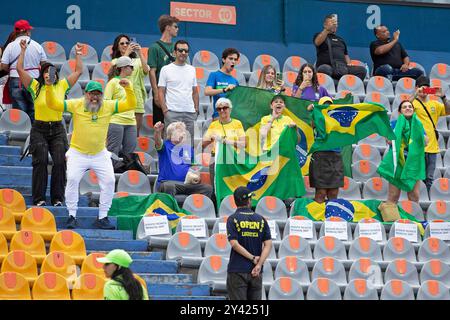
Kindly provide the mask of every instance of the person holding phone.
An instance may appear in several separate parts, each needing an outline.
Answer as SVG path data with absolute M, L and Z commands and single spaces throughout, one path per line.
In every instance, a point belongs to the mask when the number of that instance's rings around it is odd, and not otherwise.
M 285 91 L 284 85 L 284 81 L 282 79 L 282 73 L 277 73 L 275 67 L 271 65 L 266 65 L 262 70 L 256 87 L 262 89 L 270 91 L 276 94 L 278 94 Z
M 115 38 L 112 49 L 112 53 L 111 55 L 112 59 L 111 63 L 113 67 L 119 58 L 124 56 L 130 58 L 132 62 L 132 72 L 129 78 L 133 86 L 137 101 L 136 109 L 134 111 L 133 122 L 136 127 L 136 135 L 139 136 L 139 131 L 142 125 L 143 114 L 145 113 L 144 106 L 145 102 L 147 99 L 147 92 L 145 86 L 145 76 L 149 75 L 150 68 L 147 64 L 143 51 L 139 43 L 136 42 L 136 38 L 131 38 L 125 34 L 121 34 Z M 113 75 L 114 72 L 114 68 L 110 68 L 109 80 L 113 77 L 118 75 Z M 120 123 L 124 125 L 127 123 Z
M 293 90 L 292 94 L 294 98 L 295 97 L 307 100 L 316 101 L 325 96 L 330 96 L 326 89 L 319 85 L 317 73 L 313 65 L 308 63 L 306 63 L 301 66 L 298 75 L 293 86 Z
M 430 86 L 430 79 L 425 76 L 420 76 L 416 81 L 415 87 L 416 89 L 415 94 L 411 96 L 410 100 L 413 104 L 416 115 L 422 123 L 429 141 L 425 149 L 426 171 L 426 177 L 424 181 L 429 191 L 434 179 L 434 172 L 436 168 L 436 162 L 437 156 L 440 152 L 438 140 L 439 136 L 436 130 L 436 126 L 439 118 L 450 114 L 450 100 L 447 99 L 443 92 L 442 88 L 434 88 L 430 92 L 435 92 L 435 96 L 439 97 L 443 103 L 429 98 Z
M 47 62 L 42 65 L 38 78 L 34 79 L 24 68 L 24 59 L 27 48 L 27 40 L 23 38 L 20 42 L 21 51 L 17 65 L 17 70 L 21 83 L 28 91 L 33 99 L 35 110 L 35 117 L 30 134 L 30 142 L 29 151 L 32 156 L 32 192 L 33 204 L 39 206 L 46 206 L 46 200 L 48 155 L 49 151 L 53 161 L 50 192 L 52 205 L 57 206 L 62 206 L 64 199 L 64 190 L 66 182 L 66 169 L 65 154 L 68 148 L 67 138 L 65 129 L 62 123 L 63 119 L 62 112 L 53 110 L 48 107 L 46 101 L 46 86 L 53 86 L 58 99 L 63 99 L 72 86 L 78 81 L 83 69 L 83 65 L 81 57 L 81 44 L 77 43 L 76 48 L 76 62 L 75 71 L 66 78 L 60 79 L 55 67 L 53 64 Z

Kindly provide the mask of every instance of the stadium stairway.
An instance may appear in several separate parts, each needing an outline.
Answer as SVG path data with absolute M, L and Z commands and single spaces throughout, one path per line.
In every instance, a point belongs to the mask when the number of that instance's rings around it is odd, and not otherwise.
M 165 260 L 163 252 L 149 252 L 147 240 L 134 240 L 132 231 L 114 230 L 105 230 L 93 229 L 92 225 L 97 217 L 99 208 L 88 207 L 88 197 L 81 196 L 77 215 L 79 226 L 75 231 L 84 238 L 87 254 L 94 252 L 107 252 L 114 249 L 123 249 L 131 254 L 133 261 L 131 269 L 146 281 L 150 299 L 159 300 L 224 300 L 225 296 L 211 296 L 212 290 L 209 285 L 200 285 L 194 282 L 193 275 L 180 273 L 180 262 Z M 10 188 L 21 192 L 25 199 L 27 207 L 32 206 L 31 187 L 32 169 L 30 156 L 20 161 L 22 148 L 18 146 L 10 146 L 6 135 L 0 135 L 0 188 Z M 47 206 L 46 208 L 52 212 L 55 217 L 58 231 L 64 229 L 68 214 L 67 207 L 59 207 Z M 111 216 L 110 221 L 117 228 L 117 218 Z M 49 187 L 47 193 L 47 199 L 50 200 Z

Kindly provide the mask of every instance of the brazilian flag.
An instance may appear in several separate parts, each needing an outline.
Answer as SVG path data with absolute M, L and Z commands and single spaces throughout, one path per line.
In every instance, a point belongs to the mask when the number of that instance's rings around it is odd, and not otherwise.
M 138 225 L 142 218 L 147 213 L 155 213 L 167 216 L 172 233 L 175 233 L 175 230 L 180 218 L 186 215 L 191 215 L 191 213 L 183 209 L 179 208 L 177 201 L 171 195 L 163 193 L 157 193 L 146 196 L 130 196 L 113 199 L 111 207 L 108 213 L 109 216 L 116 216 L 118 221 L 118 230 L 132 230 L 135 238 Z
M 378 168 L 378 173 L 398 188 L 407 192 L 412 191 L 415 185 L 418 180 L 424 180 L 426 176 L 425 171 L 425 158 L 424 129 L 422 124 L 415 114 L 408 120 L 402 115 L 399 116 L 394 130 L 395 134 L 396 155 L 397 165 L 394 173 L 393 153 L 392 146 L 389 150 Z M 405 160 L 405 150 L 407 150 L 407 156 Z
M 257 204 L 258 200 L 264 196 L 274 196 L 280 199 L 294 198 L 299 197 L 305 194 L 305 190 L 302 176 L 299 164 L 296 158 L 295 147 L 297 140 L 297 133 L 295 128 L 286 127 L 283 131 L 278 141 L 274 144 L 270 150 L 255 157 L 244 151 L 238 152 L 233 146 L 226 144 L 217 144 L 215 175 L 215 181 L 217 200 L 218 205 L 227 195 L 232 195 L 235 189 L 240 186 L 247 186 L 255 195 L 253 198 L 253 206 Z
M 270 102 L 274 95 L 271 91 L 243 86 L 239 86 L 227 93 L 227 97 L 231 100 L 233 105 L 231 117 L 240 120 L 246 132 L 250 142 L 255 140 L 255 133 L 259 133 L 260 121 L 262 117 L 271 114 Z M 301 140 L 295 147 L 297 159 L 302 170 L 302 175 L 308 175 L 310 158 L 307 154 L 314 142 L 314 132 L 311 125 L 312 119 L 311 113 L 307 111 L 307 106 L 314 102 L 312 101 L 285 96 L 286 107 L 282 113 L 288 116 L 296 123 Z M 342 150 L 344 158 L 350 161 L 344 161 L 344 171 L 346 176 L 351 177 L 351 145 L 348 150 Z M 260 152 L 258 144 L 247 145 L 247 152 L 255 156 Z M 350 93 L 347 96 L 341 99 L 334 100 L 335 103 L 344 104 L 352 103 L 353 99 Z
M 372 103 L 346 104 L 336 104 L 329 105 L 315 105 L 313 112 L 314 122 L 316 126 L 317 136 L 314 144 L 309 151 L 311 153 L 318 151 L 332 150 L 333 149 L 353 144 L 370 135 L 376 133 L 391 140 L 395 139 L 386 110 L 381 104 Z

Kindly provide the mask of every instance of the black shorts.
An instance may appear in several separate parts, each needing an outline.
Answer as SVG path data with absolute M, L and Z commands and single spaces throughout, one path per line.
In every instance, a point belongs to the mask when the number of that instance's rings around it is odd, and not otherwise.
M 340 153 L 332 151 L 320 151 L 312 154 L 309 169 L 309 181 L 312 188 L 328 189 L 339 188 L 344 186 L 344 173 L 342 157 Z

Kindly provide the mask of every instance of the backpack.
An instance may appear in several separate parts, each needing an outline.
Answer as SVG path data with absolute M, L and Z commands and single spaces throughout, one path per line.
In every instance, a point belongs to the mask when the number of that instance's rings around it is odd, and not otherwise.
M 147 175 L 149 173 L 144 167 L 138 155 L 139 154 L 132 153 L 130 154 L 122 154 L 122 160 L 117 161 L 114 165 L 114 172 L 117 173 L 121 173 L 125 172 L 129 170 L 136 170 L 141 172 Z

